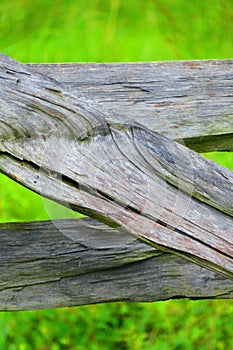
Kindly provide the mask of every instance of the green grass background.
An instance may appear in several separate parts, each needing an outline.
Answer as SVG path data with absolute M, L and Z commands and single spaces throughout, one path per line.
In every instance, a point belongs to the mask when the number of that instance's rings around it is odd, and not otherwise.
M 145 61 L 187 59 L 206 59 L 215 58 L 220 59 L 232 57 L 233 39 L 232 25 L 233 15 L 233 0 L 198 0 L 194 1 L 178 0 L 93 0 L 85 1 L 57 0 L 53 1 L 47 0 L 34 1 L 30 0 L 1 0 L 0 5 L 0 47 L 1 51 L 23 62 L 82 62 Z M 41 311 L 17 312 L 0 313 L 0 349 L 18 350 L 99 349 L 145 349 L 171 350 L 191 349 L 216 350 L 233 350 L 233 302 L 229 300 L 211 300 L 199 301 L 175 300 L 171 301 L 143 304 L 144 303 L 118 303 Z M 61 217 L 69 217 L 75 215 L 48 201 L 44 202 L 41 197 L 28 191 L 0 174 L 0 221 L 34 220 Z M 206 156 L 233 170 L 233 158 L 231 153 L 213 153 Z

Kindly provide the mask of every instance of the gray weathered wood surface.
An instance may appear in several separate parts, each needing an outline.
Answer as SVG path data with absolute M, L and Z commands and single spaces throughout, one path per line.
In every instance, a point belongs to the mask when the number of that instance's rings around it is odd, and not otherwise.
M 206 60 L 201 61 L 181 61 L 103 64 L 35 64 L 29 65 L 39 72 L 52 77 L 72 89 L 73 94 L 83 93 L 106 108 L 114 112 L 114 122 L 117 118 L 120 123 L 128 119 L 137 121 L 153 130 L 184 143 L 189 147 L 199 152 L 222 150 L 233 150 L 233 60 Z M 108 118 L 112 121 L 112 114 L 109 112 Z
M 233 279 L 233 203 L 232 199 L 233 175 L 231 171 L 209 161 L 185 147 L 133 121 L 121 122 L 114 118 L 114 113 L 105 109 L 94 101 L 81 94 L 74 94 L 72 89 L 55 80 L 38 73 L 32 68 L 21 64 L 2 55 L 1 60 L 0 122 L 1 126 L 0 143 L 0 169 L 9 176 L 35 191 L 59 202 L 68 204 L 74 209 L 114 226 L 119 226 L 157 248 L 174 253 Z
M 53 222 L 13 223 L 0 225 L 0 307 L 0 311 L 39 309 L 80 305 L 121 300 L 130 301 L 153 301 L 180 298 L 200 299 L 209 298 L 218 299 L 233 298 L 233 281 L 174 255 L 157 250 L 142 242 L 131 235 L 113 229 L 89 219 L 83 220 L 61 220 Z
M 155 130 L 181 142 L 183 137 L 188 146 L 199 151 L 218 149 L 232 150 L 232 61 L 192 62 L 136 64 L 134 77 L 132 65 L 61 65 L 22 65 L 1 54 L 0 64 L 0 170 L 32 190 L 119 229 L 125 234 L 117 234 L 114 241 L 108 230 L 104 229 L 105 247 L 99 248 L 103 241 L 103 228 L 83 228 L 74 229 L 73 220 L 61 224 L 62 230 L 56 231 L 50 223 L 20 224 L 1 225 L 2 277 L 0 301 L 4 309 L 42 308 L 116 300 L 161 300 L 181 296 L 193 298 L 220 297 L 232 297 L 233 261 L 233 175 L 231 171 L 209 161 L 185 147 L 159 134 Z M 79 231 L 79 238 L 76 242 L 66 238 Z M 145 241 L 146 245 L 129 236 L 127 232 Z M 143 81 L 139 82 L 140 75 L 145 84 L 152 84 L 154 88 L 143 87 Z M 190 260 L 199 265 L 214 271 L 214 273 L 193 264 Z M 125 78 L 123 82 L 118 79 L 123 71 Z M 10 278 L 6 281 L 7 271 L 12 273 Z M 110 296 L 100 292 L 106 288 Z M 93 240 L 93 230 L 99 238 Z M 154 285 L 159 285 L 159 290 L 154 290 Z M 144 68 L 147 78 L 142 77 Z M 123 288 L 127 279 L 130 284 Z M 51 233 L 54 243 L 48 238 Z

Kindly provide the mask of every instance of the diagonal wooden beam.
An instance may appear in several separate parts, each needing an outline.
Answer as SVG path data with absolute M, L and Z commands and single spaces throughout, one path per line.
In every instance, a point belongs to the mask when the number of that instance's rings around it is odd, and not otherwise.
M 232 199 L 233 175 L 231 171 L 205 159 L 196 153 L 177 143 L 132 121 L 122 122 L 114 121 L 114 112 L 109 119 L 110 111 L 82 95 L 73 94 L 71 89 L 59 82 L 36 72 L 33 68 L 23 65 L 1 55 L 0 77 L 2 82 L 0 94 L 0 122 L 1 126 L 0 143 L 0 170 L 34 191 L 59 202 L 69 204 L 71 208 L 93 217 L 110 225 L 120 227 L 159 249 L 177 254 L 200 265 L 221 273 L 229 278 L 233 279 L 233 203 Z

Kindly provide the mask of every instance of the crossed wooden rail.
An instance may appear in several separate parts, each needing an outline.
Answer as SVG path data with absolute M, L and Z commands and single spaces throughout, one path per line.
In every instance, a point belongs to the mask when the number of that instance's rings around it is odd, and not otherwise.
M 118 300 L 139 300 L 149 301 L 180 297 L 199 298 L 233 298 L 233 172 L 207 160 L 194 151 L 233 150 L 233 109 L 232 105 L 233 87 L 232 61 L 207 61 L 92 65 L 67 64 L 63 65 L 24 65 L 1 54 L 0 59 L 0 171 L 34 191 L 98 220 L 88 219 L 33 223 L 1 224 L 0 229 L 1 263 L 0 293 L 1 309 L 6 310 L 44 308 Z

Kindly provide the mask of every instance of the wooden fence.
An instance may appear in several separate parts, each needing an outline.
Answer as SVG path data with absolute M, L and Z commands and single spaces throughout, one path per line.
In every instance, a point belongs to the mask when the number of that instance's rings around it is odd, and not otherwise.
M 233 298 L 233 172 L 204 158 L 196 152 L 233 151 L 233 60 L 160 62 L 154 63 L 24 65 L 0 54 L 0 171 L 32 190 L 91 217 L 84 219 L 0 224 L 1 265 L 0 290 L 1 310 L 25 310 L 78 305 L 118 300 L 141 301 L 165 300 L 171 298 Z

